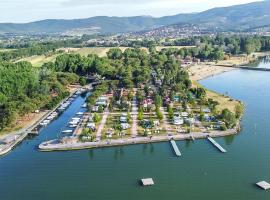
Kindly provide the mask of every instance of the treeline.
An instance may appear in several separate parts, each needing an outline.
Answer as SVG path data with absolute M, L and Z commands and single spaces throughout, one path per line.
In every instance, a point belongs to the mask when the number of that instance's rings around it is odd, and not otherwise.
M 38 109 L 43 108 L 50 109 L 58 103 L 65 97 L 69 95 L 69 92 L 67 91 L 65 86 L 69 84 L 74 83 L 78 81 L 78 75 L 70 73 L 56 72 L 52 70 L 45 67 L 38 69 L 34 68 L 30 63 L 26 62 L 13 63 L 5 62 L 0 62 L 0 130 L 8 126 L 12 125 L 16 121 L 18 117 L 23 116 Z
M 214 48 L 219 48 L 223 50 L 224 52 L 232 54 L 239 54 L 241 53 L 250 54 L 257 51 L 269 51 L 270 49 L 270 37 L 268 36 L 245 36 L 231 35 L 227 36 L 221 34 L 214 37 L 206 36 L 188 38 L 175 40 L 170 42 L 166 41 L 166 45 L 187 46 L 195 46 L 199 47 L 206 46 Z
M 78 45 L 81 44 L 82 40 L 78 39 L 75 39 L 71 40 L 63 40 L 50 42 L 34 43 L 29 43 L 25 44 L 22 46 L 18 46 L 18 49 L 12 49 L 17 46 L 7 47 L 8 48 L 13 50 L 8 51 L 4 51 L 0 52 L 0 61 L 10 61 L 21 58 L 36 55 L 41 55 L 46 54 L 50 52 L 54 52 L 58 49 L 64 47 L 73 47 Z

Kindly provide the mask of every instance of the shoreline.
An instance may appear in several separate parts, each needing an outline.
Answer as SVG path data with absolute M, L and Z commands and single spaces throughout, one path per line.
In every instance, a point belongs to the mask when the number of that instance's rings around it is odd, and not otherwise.
M 108 140 L 96 142 L 77 142 L 69 143 L 63 144 L 65 143 L 59 143 L 59 140 L 57 139 L 44 142 L 39 145 L 38 150 L 42 152 L 63 151 L 68 151 L 88 149 L 101 148 L 132 145 L 143 144 L 154 143 L 167 142 L 173 139 L 174 140 L 179 141 L 197 139 L 205 139 L 210 136 L 214 138 L 223 137 L 234 135 L 237 135 L 240 131 L 240 122 L 235 128 L 227 130 L 228 131 L 215 131 L 207 133 L 200 132 L 185 134 L 174 135 L 170 136 L 168 135 L 154 136 L 150 139 L 149 137 L 140 137 L 124 139 L 120 139 Z
M 248 56 L 233 56 L 227 60 L 223 60 L 216 63 L 214 62 L 204 62 L 196 64 L 187 68 L 190 75 L 190 79 L 194 81 L 198 81 L 217 75 L 234 70 L 238 69 L 237 66 L 241 67 L 242 66 L 248 65 L 254 62 L 263 57 L 270 56 L 270 52 L 256 52 Z

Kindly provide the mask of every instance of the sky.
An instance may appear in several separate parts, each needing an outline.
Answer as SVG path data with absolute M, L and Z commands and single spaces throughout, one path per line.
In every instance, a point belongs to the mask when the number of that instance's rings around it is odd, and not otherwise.
M 21 23 L 47 19 L 69 19 L 86 18 L 96 16 L 127 16 L 150 15 L 156 17 L 171 15 L 182 13 L 198 12 L 213 8 L 252 2 L 257 0 L 0 0 L 0 22 L 12 22 Z

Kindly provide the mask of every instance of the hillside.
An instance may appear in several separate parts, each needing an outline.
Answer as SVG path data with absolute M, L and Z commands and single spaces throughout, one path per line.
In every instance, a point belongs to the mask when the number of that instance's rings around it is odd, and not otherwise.
M 119 33 L 141 31 L 152 29 L 175 24 L 194 24 L 206 28 L 224 31 L 230 30 L 237 31 L 241 30 L 241 31 L 257 29 L 262 27 L 267 29 L 270 25 L 270 0 L 258 2 L 234 6 L 211 9 L 200 13 L 186 14 L 182 14 L 157 18 L 149 16 L 123 17 L 111 17 L 101 16 L 84 19 L 64 20 L 54 20 L 54 19 L 39 21 L 30 23 L 20 24 L 4 23 L 0 24 L 0 33 L 59 33 L 80 34 L 103 33 L 101 34 L 114 33 Z

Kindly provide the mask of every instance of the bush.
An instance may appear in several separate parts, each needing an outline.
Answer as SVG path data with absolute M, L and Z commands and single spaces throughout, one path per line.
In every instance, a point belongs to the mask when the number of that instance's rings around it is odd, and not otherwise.
M 101 116 L 96 113 L 95 113 L 93 117 L 93 121 L 96 123 L 100 122 L 101 120 Z

